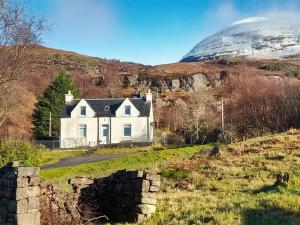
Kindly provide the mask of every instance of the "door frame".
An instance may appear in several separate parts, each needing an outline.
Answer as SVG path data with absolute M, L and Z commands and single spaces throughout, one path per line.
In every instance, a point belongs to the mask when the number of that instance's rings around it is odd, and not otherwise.
M 99 143 L 103 144 L 108 144 L 110 143 L 110 128 L 109 124 L 101 124 L 101 137 L 100 141 L 102 141 Z M 105 133 L 103 131 L 105 127 L 106 130 L 106 128 L 108 129 L 107 134 L 107 136 L 102 135 Z M 104 142 L 104 136 L 106 139 L 105 143 Z

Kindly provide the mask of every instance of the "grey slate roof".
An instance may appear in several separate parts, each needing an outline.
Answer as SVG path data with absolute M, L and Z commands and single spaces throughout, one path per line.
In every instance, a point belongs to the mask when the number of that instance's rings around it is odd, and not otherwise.
M 115 117 L 115 113 L 116 111 L 124 101 L 126 99 L 85 99 L 85 100 L 96 113 L 97 118 L 98 117 Z M 149 117 L 150 115 L 150 102 L 146 102 L 145 99 L 141 98 L 129 98 L 129 99 L 135 107 L 139 110 L 141 118 L 142 117 Z M 73 110 L 81 100 L 82 99 L 75 99 L 69 104 L 65 105 L 64 109 L 62 112 L 61 117 L 64 118 L 68 118 Z M 106 109 L 104 108 L 108 106 L 108 110 L 104 110 Z

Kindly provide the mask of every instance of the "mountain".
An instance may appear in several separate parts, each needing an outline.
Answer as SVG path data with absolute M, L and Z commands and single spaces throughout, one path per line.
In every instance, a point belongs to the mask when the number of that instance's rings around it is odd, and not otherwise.
M 183 57 L 182 62 L 201 61 L 206 61 L 220 58 L 228 56 L 234 56 L 258 59 L 277 59 L 296 56 L 300 54 L 300 22 L 296 19 L 292 20 L 288 18 L 275 18 L 270 19 L 265 17 L 252 17 L 234 23 L 228 26 L 197 44 L 190 52 Z

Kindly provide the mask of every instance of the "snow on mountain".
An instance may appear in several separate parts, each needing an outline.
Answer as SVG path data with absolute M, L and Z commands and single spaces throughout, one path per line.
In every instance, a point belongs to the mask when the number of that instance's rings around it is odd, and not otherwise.
M 205 61 L 223 57 L 224 56 L 240 56 L 259 59 L 275 59 L 287 57 L 300 54 L 300 23 L 297 19 L 293 20 L 285 18 L 270 19 L 265 17 L 252 17 L 234 23 L 226 27 L 219 32 L 203 40 L 194 47 L 188 54 L 183 57 L 182 61 L 186 62 L 191 61 Z

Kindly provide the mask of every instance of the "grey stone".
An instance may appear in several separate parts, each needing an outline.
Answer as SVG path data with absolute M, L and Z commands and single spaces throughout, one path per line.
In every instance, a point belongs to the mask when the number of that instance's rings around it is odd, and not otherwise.
M 40 225 L 40 213 L 38 212 L 32 212 L 30 213 L 26 213 L 18 214 L 16 215 L 17 223 L 19 225 Z
M 77 177 L 69 180 L 69 184 L 76 184 L 74 185 L 81 184 L 88 185 L 94 183 L 94 181 L 95 180 L 84 177 Z
M 148 192 L 150 187 L 150 181 L 148 180 L 144 180 L 143 179 L 139 180 L 136 184 L 136 191 L 144 192 Z
M 160 187 L 161 183 L 159 180 L 152 180 L 151 183 L 152 186 L 155 186 Z
M 153 198 L 143 197 L 136 197 L 136 202 L 144 204 L 155 205 L 157 204 L 157 200 Z
M 30 177 L 29 180 L 29 186 L 38 186 L 40 183 L 40 178 L 38 177 Z
M 156 210 L 156 206 L 153 205 L 141 204 L 137 206 L 138 212 L 138 213 L 147 214 L 151 214 L 155 212 Z
M 18 177 L 26 177 L 35 176 L 39 176 L 40 172 L 40 168 L 38 167 L 18 167 L 17 169 L 17 173 Z
M 144 214 L 137 214 L 137 218 L 136 222 L 138 223 L 142 223 L 145 222 L 147 218 L 146 217 Z
M 36 186 L 32 187 L 18 188 L 16 191 L 16 200 L 24 199 L 26 198 L 35 197 L 40 195 L 40 188 L 39 186 Z
M 160 176 L 156 174 L 152 173 L 147 173 L 146 175 L 146 179 L 149 180 L 155 180 L 159 181 L 160 180 Z
M 150 186 L 150 192 L 159 192 L 160 188 L 156 186 Z
M 29 198 L 28 201 L 28 212 L 32 212 L 39 209 L 40 207 L 40 201 L 39 197 L 31 197 L 33 198 Z
M 20 188 L 27 187 L 28 187 L 28 181 L 29 179 L 25 177 L 20 177 L 22 178 L 17 178 L 17 187 L 22 187 Z

